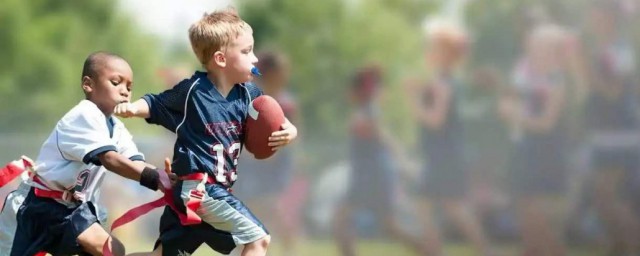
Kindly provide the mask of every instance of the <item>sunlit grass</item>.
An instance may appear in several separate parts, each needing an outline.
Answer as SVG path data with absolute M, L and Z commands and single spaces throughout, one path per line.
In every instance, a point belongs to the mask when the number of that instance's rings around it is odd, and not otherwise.
M 277 244 L 273 244 L 268 255 L 282 256 L 286 255 L 305 256 L 338 256 L 340 255 L 333 241 L 323 240 L 321 241 L 316 240 L 302 242 L 296 252 L 289 252 L 283 255 L 283 249 Z M 389 255 L 396 256 L 411 256 L 416 255 L 407 248 L 398 243 L 379 241 L 370 241 L 360 241 L 358 244 L 358 255 L 378 256 L 376 255 L 385 256 Z M 459 256 L 472 256 L 476 255 L 471 247 L 465 244 L 448 244 L 445 249 L 446 255 Z M 496 255 L 512 256 L 519 255 L 516 245 L 500 245 L 495 249 Z M 569 256 L 594 256 L 604 254 L 599 250 L 590 248 L 578 249 L 570 249 Z M 135 244 L 127 243 L 128 252 L 139 252 L 147 250 L 154 244 L 151 242 L 144 242 Z M 204 245 L 199 248 L 192 256 L 199 256 L 220 255 Z

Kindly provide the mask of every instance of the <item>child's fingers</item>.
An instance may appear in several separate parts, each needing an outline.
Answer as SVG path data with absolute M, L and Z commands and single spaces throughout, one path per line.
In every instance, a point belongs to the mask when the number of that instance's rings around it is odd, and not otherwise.
M 282 146 L 288 144 L 288 141 L 287 141 L 281 140 L 283 141 L 277 141 L 268 143 L 268 146 L 274 147 L 275 146 Z
M 164 162 L 165 166 L 165 171 L 167 174 L 171 174 L 172 173 L 171 164 L 171 160 L 167 157 Z
M 272 133 L 269 139 L 272 140 L 278 140 L 275 138 L 282 137 L 288 137 L 290 133 L 286 130 L 281 130 L 283 131 L 277 131 Z
M 274 137 L 269 137 L 269 142 L 279 142 L 283 141 L 288 142 L 291 140 L 290 136 L 278 136 Z

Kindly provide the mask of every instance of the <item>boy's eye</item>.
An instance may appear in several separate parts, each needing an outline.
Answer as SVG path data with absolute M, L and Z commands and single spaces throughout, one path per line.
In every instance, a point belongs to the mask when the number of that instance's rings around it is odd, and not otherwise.
M 252 47 L 242 50 L 243 55 L 244 54 L 248 54 L 252 52 L 253 51 L 253 47 Z
M 113 84 L 111 85 L 117 86 L 119 83 L 119 81 L 110 80 L 112 81 L 109 81 Z

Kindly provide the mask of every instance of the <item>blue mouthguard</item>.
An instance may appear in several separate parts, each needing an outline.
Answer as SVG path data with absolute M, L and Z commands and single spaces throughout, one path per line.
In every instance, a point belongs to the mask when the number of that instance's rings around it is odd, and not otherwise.
M 257 67 L 254 66 L 251 70 L 251 73 L 255 76 L 260 76 L 262 75 L 259 71 Z

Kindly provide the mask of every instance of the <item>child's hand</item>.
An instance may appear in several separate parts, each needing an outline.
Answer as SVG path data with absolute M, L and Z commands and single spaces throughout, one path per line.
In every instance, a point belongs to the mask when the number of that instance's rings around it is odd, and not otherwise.
M 114 109 L 114 115 L 118 116 L 119 117 L 127 118 L 135 116 L 137 114 L 138 110 L 133 104 L 128 102 L 124 102 L 117 105 Z
M 165 164 L 164 174 L 166 174 L 166 176 L 161 173 L 161 177 L 159 180 L 158 188 L 163 192 L 164 192 L 172 188 L 177 183 L 178 179 L 177 175 L 173 173 L 172 174 L 171 162 L 169 158 L 165 158 L 164 164 Z
M 293 140 L 297 137 L 297 128 L 287 120 L 282 126 L 282 130 L 273 132 L 269 138 L 269 146 L 273 147 L 272 150 L 275 151 L 282 147 L 287 145 Z

